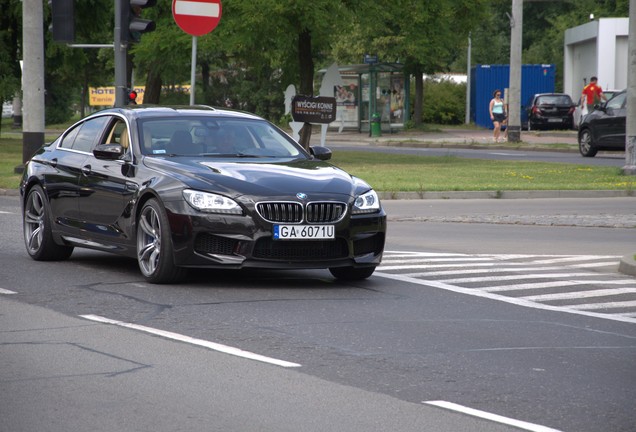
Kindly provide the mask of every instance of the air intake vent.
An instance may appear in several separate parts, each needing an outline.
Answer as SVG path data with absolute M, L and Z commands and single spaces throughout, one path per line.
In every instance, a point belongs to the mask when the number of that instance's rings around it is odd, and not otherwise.
M 312 202 L 307 204 L 303 209 L 303 203 L 293 202 L 263 202 L 257 204 L 256 209 L 260 216 L 265 220 L 272 223 L 300 223 L 304 222 L 314 224 L 335 223 L 344 218 L 347 208 L 347 204 L 340 202 Z
M 299 223 L 303 221 L 302 206 L 300 203 L 292 202 L 268 202 L 257 204 L 257 210 L 260 216 L 268 222 L 277 223 Z

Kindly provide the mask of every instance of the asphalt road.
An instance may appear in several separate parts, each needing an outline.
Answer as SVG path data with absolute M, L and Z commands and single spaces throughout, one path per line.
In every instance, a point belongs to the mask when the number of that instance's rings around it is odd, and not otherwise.
M 636 201 L 632 198 L 586 200 L 446 200 L 384 202 L 391 218 L 385 263 L 368 282 L 338 283 L 325 271 L 251 272 L 196 272 L 185 284 L 158 287 L 144 283 L 134 261 L 92 251 L 76 251 L 69 262 L 33 263 L 23 249 L 17 197 L 0 197 L 0 348 L 3 360 L 0 366 L 0 430 L 264 430 L 367 430 L 496 431 L 501 430 L 632 431 L 636 420 L 632 402 L 636 396 L 636 321 L 628 311 L 583 310 L 539 301 L 530 302 L 492 290 L 493 282 L 449 282 L 455 275 L 415 275 L 427 271 L 458 273 L 467 269 L 515 267 L 514 279 L 532 278 L 538 275 L 551 282 L 545 261 L 554 261 L 552 272 L 577 272 L 563 280 L 586 279 L 584 289 L 636 288 L 636 281 L 616 272 L 616 256 L 634 247 L 635 228 L 602 226 L 610 221 L 631 224 Z M 507 424 L 432 406 L 435 400 L 506 417 Z M 220 352 L 211 342 L 278 361 L 284 365 Z M 569 225 L 541 225 L 550 218 L 570 221 Z M 111 324 L 99 323 L 97 317 L 117 321 Z M 512 215 L 528 219 L 509 223 Z M 171 334 L 147 333 L 154 328 Z M 122 328 L 123 322 L 142 327 Z

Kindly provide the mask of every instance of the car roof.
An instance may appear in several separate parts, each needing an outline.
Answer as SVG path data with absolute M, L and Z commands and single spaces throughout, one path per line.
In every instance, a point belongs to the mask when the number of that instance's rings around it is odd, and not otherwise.
M 545 96 L 566 96 L 570 97 L 570 95 L 566 93 L 538 93 L 534 95 L 534 97 Z
M 202 105 L 195 105 L 191 106 L 187 105 L 162 106 L 158 105 L 130 105 L 123 107 L 110 108 L 99 111 L 93 114 L 102 114 L 117 113 L 125 116 L 130 119 L 137 119 L 157 117 L 186 116 L 196 115 L 197 116 L 207 116 L 211 115 L 223 117 L 262 120 L 262 118 L 253 114 L 241 111 L 223 109 Z

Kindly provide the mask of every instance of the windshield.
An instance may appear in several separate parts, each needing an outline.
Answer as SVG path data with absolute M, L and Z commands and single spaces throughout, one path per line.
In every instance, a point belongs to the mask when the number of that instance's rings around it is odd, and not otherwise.
M 176 117 L 139 119 L 139 130 L 142 153 L 147 155 L 168 156 L 242 157 L 280 157 L 284 158 L 297 157 L 303 153 L 299 146 L 286 135 L 267 121 L 261 120 L 194 116 L 190 117 L 180 116 Z
M 569 95 L 550 95 L 548 96 L 540 96 L 537 101 L 537 105 L 545 105 L 549 104 L 554 105 L 572 105 L 572 101 Z

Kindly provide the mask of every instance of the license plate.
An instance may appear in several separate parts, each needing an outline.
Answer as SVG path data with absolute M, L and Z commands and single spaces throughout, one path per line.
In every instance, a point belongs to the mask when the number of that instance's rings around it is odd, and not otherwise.
M 554 123 L 559 122 L 559 123 L 563 121 L 560 119 L 555 118 L 551 118 L 547 120 L 549 121 L 547 122 L 551 122 Z
M 273 238 L 277 240 L 300 240 L 323 239 L 335 239 L 335 225 L 274 225 L 273 232 Z

